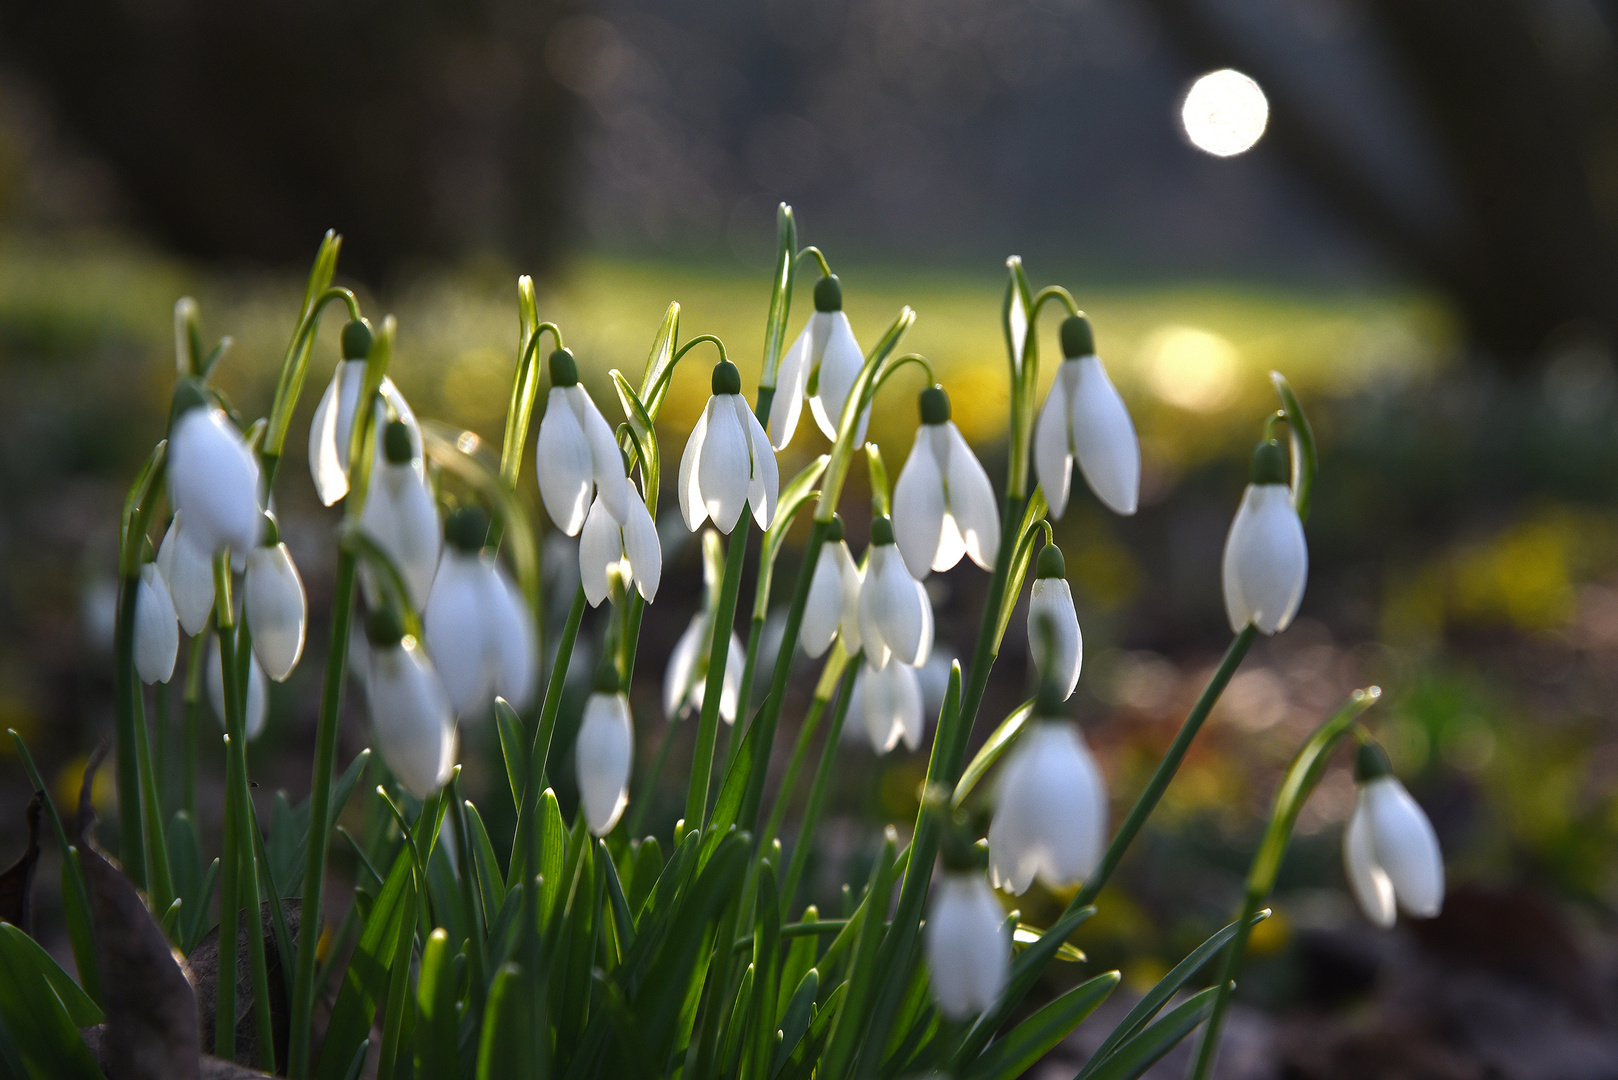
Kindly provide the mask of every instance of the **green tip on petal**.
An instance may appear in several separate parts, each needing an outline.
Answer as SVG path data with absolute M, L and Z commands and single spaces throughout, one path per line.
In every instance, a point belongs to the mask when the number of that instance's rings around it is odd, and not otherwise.
M 369 641 L 375 647 L 393 647 L 398 645 L 404 636 L 404 631 L 401 619 L 390 609 L 384 608 L 373 613 L 370 618 L 367 629 Z
M 415 454 L 408 426 L 403 421 L 393 420 L 388 423 L 384 432 L 384 452 L 388 462 L 396 465 L 409 463 Z
M 816 311 L 828 313 L 842 310 L 843 302 L 840 281 L 835 274 L 820 277 L 814 288 L 814 303 Z
M 487 538 L 489 525 L 489 518 L 480 508 L 471 506 L 460 508 L 450 515 L 445 527 L 445 537 L 448 542 L 462 552 L 473 553 L 481 550 Z
M 1373 742 L 1367 742 L 1360 745 L 1356 753 L 1355 766 L 1355 779 L 1361 785 L 1392 774 L 1391 762 L 1381 746 Z
M 1087 317 L 1081 314 L 1068 316 L 1063 322 L 1060 331 L 1060 338 L 1064 356 L 1069 359 L 1094 355 L 1095 349 L 1093 330 Z
M 604 694 L 618 694 L 621 690 L 621 682 L 615 664 L 607 661 L 599 666 L 594 679 L 593 692 Z
M 1044 545 L 1039 554 L 1036 564 L 1036 578 L 1042 579 L 1053 578 L 1065 578 L 1066 574 L 1065 565 L 1065 559 L 1059 547 L 1052 543 Z
M 841 541 L 845 539 L 845 529 L 842 521 L 839 515 L 834 514 L 828 526 L 827 535 L 827 541 L 834 543 Z
M 940 386 L 934 385 L 921 392 L 919 400 L 920 417 L 923 424 L 932 425 L 942 424 L 951 420 L 951 405 L 947 392 Z
M 555 350 L 550 354 L 549 363 L 552 387 L 569 387 L 577 384 L 579 380 L 576 361 L 570 351 L 564 348 Z
M 177 419 L 194 408 L 205 407 L 209 404 L 209 398 L 200 380 L 190 377 L 178 380 L 173 396 L 172 418 Z
M 738 370 L 735 365 L 727 360 L 722 360 L 714 366 L 712 378 L 712 393 L 716 395 L 732 395 L 741 393 L 741 382 Z
M 1250 472 L 1250 481 L 1254 484 L 1284 484 L 1288 482 L 1288 466 L 1286 453 L 1279 443 L 1272 439 L 1258 444 L 1253 454 Z
M 368 357 L 374 336 L 369 326 L 362 320 L 355 320 L 347 323 L 342 330 L 340 345 L 342 357 L 347 360 L 363 360 Z
M 893 527 L 890 518 L 885 515 L 880 515 L 873 518 L 870 529 L 871 543 L 876 546 L 891 545 L 895 543 Z

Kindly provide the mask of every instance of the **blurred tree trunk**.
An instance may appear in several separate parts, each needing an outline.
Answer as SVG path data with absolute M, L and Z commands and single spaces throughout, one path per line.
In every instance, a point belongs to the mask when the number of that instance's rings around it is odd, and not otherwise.
M 557 0 L 470 0 L 401 4 L 377 0 L 214 3 L 207 0 L 0 0 L 0 40 L 8 58 L 42 87 L 68 127 L 110 163 L 143 228 L 181 251 L 206 257 L 244 257 L 274 262 L 306 260 L 327 227 L 345 233 L 344 269 L 373 278 L 415 260 L 497 250 L 537 269 L 553 254 L 563 213 L 573 102 L 548 74 L 543 57 L 547 33 L 565 11 Z
M 1358 8 L 1384 45 L 1443 168 L 1460 227 L 1446 228 L 1413 214 L 1393 191 L 1383 190 L 1360 165 L 1354 148 L 1311 119 L 1301 92 L 1255 44 L 1243 40 L 1202 0 L 1149 0 L 1174 50 L 1199 70 L 1229 66 L 1248 72 L 1264 87 L 1272 108 L 1267 142 L 1350 226 L 1415 275 L 1448 294 L 1463 315 L 1475 350 L 1512 369 L 1530 365 L 1551 332 L 1574 323 L 1597 331 L 1609 349 L 1618 342 L 1618 71 L 1608 29 L 1589 8 L 1594 31 L 1581 40 L 1556 42 L 1545 21 L 1550 7 L 1530 0 L 1365 0 Z

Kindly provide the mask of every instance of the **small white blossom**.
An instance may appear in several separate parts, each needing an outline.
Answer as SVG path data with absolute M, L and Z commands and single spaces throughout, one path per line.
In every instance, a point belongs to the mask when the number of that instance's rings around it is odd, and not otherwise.
M 868 663 L 880 669 L 895 657 L 904 664 L 919 666 L 926 662 L 932 646 L 934 628 L 932 610 L 924 587 L 911 576 L 893 540 L 892 526 L 887 519 L 878 517 L 872 524 L 872 543 L 868 553 L 868 564 L 860 592 L 858 615 L 861 641 Z
M 301 578 L 285 544 L 278 542 L 272 545 L 256 547 L 248 556 L 243 588 L 244 615 L 251 634 L 253 652 L 269 677 L 277 682 L 284 681 L 295 667 L 304 648 L 307 623 L 307 598 Z
M 1230 529 L 1224 552 L 1222 582 L 1227 613 L 1233 630 L 1239 633 L 1251 623 L 1264 633 L 1272 635 L 1288 628 L 1298 609 L 1307 580 L 1307 545 L 1286 477 L 1284 453 L 1276 442 L 1265 442 L 1254 453 L 1252 477 Z
M 182 526 L 182 515 L 176 513 L 158 550 L 157 565 L 167 585 L 182 628 L 188 636 L 193 636 L 203 629 L 214 606 L 215 592 L 214 569 L 210 553 L 194 542 Z
M 995 886 L 1016 894 L 1024 893 L 1036 875 L 1049 887 L 1060 888 L 1079 882 L 1092 873 L 1102 854 L 1106 834 L 1108 810 L 1104 779 L 1075 724 L 1052 719 L 1037 705 L 1035 721 L 1007 756 L 1002 771 L 988 838 L 991 878 Z
M 592 692 L 587 702 L 575 744 L 575 755 L 579 790 L 587 824 L 592 834 L 599 837 L 609 833 L 621 817 L 628 800 L 628 786 L 633 766 L 634 732 L 627 698 L 621 691 Z
M 845 651 L 852 656 L 861 650 L 861 641 L 858 620 L 859 599 L 863 575 L 853 558 L 844 539 L 842 522 L 834 518 L 831 533 L 820 549 L 805 606 L 800 629 L 800 641 L 806 653 L 813 658 L 822 655 L 838 635 L 842 635 Z
M 699 611 L 677 642 L 665 670 L 663 702 L 665 716 L 672 722 L 687 710 L 700 711 L 705 700 L 707 671 L 710 657 L 711 633 L 709 616 Z M 745 664 L 745 653 L 738 637 L 732 632 L 729 639 L 726 664 L 721 686 L 719 716 L 727 723 L 734 723 L 737 714 L 742 670 Z
M 1036 569 L 1036 578 L 1032 586 L 1028 614 L 1028 630 L 1030 650 L 1041 679 L 1052 680 L 1064 701 L 1074 693 L 1081 672 L 1083 648 L 1082 637 L 1070 586 L 1065 577 L 1065 562 L 1059 549 L 1053 544 L 1048 544 L 1041 550 Z
M 1000 540 L 999 511 L 989 478 L 951 418 L 949 399 L 941 387 L 931 387 L 921 395 L 922 424 L 918 427 L 911 453 L 899 476 L 893 492 L 893 527 L 897 545 L 913 578 L 922 579 L 930 571 L 948 571 L 966 554 L 983 569 L 992 571 Z
M 895 748 L 902 739 L 908 749 L 915 750 L 920 747 L 924 732 L 923 702 L 919 678 L 915 668 L 901 663 L 889 663 L 880 669 L 864 663 L 851 691 L 850 714 L 862 721 L 873 748 L 881 755 Z
M 1389 770 L 1386 758 L 1376 746 L 1361 747 L 1357 777 L 1360 781 L 1357 801 L 1344 835 L 1344 863 L 1352 889 L 1368 920 L 1385 929 L 1395 923 L 1396 905 L 1414 917 L 1431 918 L 1441 911 L 1445 889 L 1444 864 L 1436 835 L 1426 814 Z
M 1072 469 L 1075 457 L 1087 482 L 1100 500 L 1117 514 L 1134 514 L 1138 504 L 1140 472 L 1140 447 L 1128 410 L 1095 353 L 1091 329 L 1083 316 L 1071 316 L 1062 326 L 1064 357 L 1038 420 L 1034 445 L 1034 458 L 1038 479 L 1054 518 L 1062 518 L 1069 498 Z
M 773 449 L 760 423 L 740 393 L 740 377 L 734 365 L 724 360 L 714 367 L 711 395 L 683 450 L 678 481 L 681 510 L 689 530 L 696 532 L 709 517 L 720 531 L 727 534 L 735 527 L 744 507 L 750 507 L 760 529 L 767 529 L 774 517 L 779 487 L 778 467 Z
M 621 523 L 628 519 L 629 484 L 614 432 L 578 379 L 576 362 L 567 350 L 556 350 L 550 357 L 551 385 L 536 444 L 536 475 L 545 509 L 557 527 L 570 536 L 577 535 L 585 522 L 594 493 L 598 493 L 608 512 Z
M 139 583 L 135 591 L 135 616 L 133 646 L 133 657 L 136 672 L 144 683 L 167 683 L 172 676 L 179 648 L 179 628 L 175 611 L 168 588 L 156 564 L 146 563 L 141 567 Z
M 221 408 L 207 403 L 201 390 L 191 383 L 182 383 L 176 395 L 176 417 L 171 432 L 168 450 L 168 476 L 171 501 L 178 515 L 185 515 L 189 539 L 209 556 L 228 545 L 234 553 L 246 553 L 256 546 L 264 523 L 260 494 L 261 471 L 255 454 Z
M 836 440 L 839 420 L 850 390 L 864 364 L 864 356 L 842 307 L 841 287 L 836 276 L 826 276 L 817 283 L 814 294 L 816 310 L 781 359 L 768 423 L 775 449 L 782 449 L 791 441 L 800 416 L 804 395 L 808 393 L 811 410 L 819 427 L 828 439 Z M 870 410 L 868 406 L 860 417 L 854 445 L 864 443 Z
M 392 421 L 384 431 L 384 454 L 371 476 L 359 524 L 361 529 L 388 555 L 403 578 L 414 609 L 424 609 L 436 573 L 442 546 L 442 527 L 433 491 L 413 456 L 410 431 L 402 421 Z M 375 605 L 380 597 L 372 573 L 365 573 L 367 595 Z
M 626 583 L 632 582 L 648 604 L 654 600 L 661 579 L 662 557 L 656 526 L 640 494 L 631 483 L 629 490 L 627 516 L 623 519 L 614 518 L 599 496 L 592 504 L 580 535 L 579 548 L 579 568 L 583 587 L 591 607 L 599 605 L 610 593 L 610 573 L 616 571 Z
M 318 496 L 324 505 L 331 506 L 346 495 L 349 489 L 349 455 L 358 400 L 363 387 L 371 334 L 363 322 L 351 322 L 343 329 L 342 356 L 317 407 L 311 424 L 308 455 L 312 479 Z M 384 376 L 378 389 L 375 417 L 377 451 L 382 449 L 385 428 L 390 416 L 405 425 L 410 436 L 412 466 L 419 475 L 423 473 L 422 441 L 417 418 L 391 378 Z
M 397 620 L 389 614 L 373 616 L 366 687 L 366 694 L 372 721 L 373 737 L 384 762 L 412 795 L 424 799 L 438 791 L 449 780 L 457 754 L 458 735 L 451 703 L 430 661 L 413 637 L 400 635 Z
M 946 871 L 935 887 L 925 928 L 925 944 L 934 999 L 941 1014 L 951 1020 L 962 1021 L 978 1015 L 996 1003 L 1009 978 L 1013 938 L 1006 915 L 980 871 Z
M 487 532 L 487 517 L 475 510 L 462 510 L 453 517 L 447 529 L 447 542 L 423 617 L 425 645 L 450 700 L 461 719 L 479 718 L 499 695 L 518 710 L 524 709 L 532 698 L 537 677 L 537 644 L 533 619 L 516 585 L 482 548 Z

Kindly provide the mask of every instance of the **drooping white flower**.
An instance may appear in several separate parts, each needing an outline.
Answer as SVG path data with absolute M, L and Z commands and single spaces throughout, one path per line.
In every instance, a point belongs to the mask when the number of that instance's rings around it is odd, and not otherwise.
M 1080 881 L 1091 873 L 1101 857 L 1106 836 L 1108 809 L 1105 782 L 1076 725 L 1054 718 L 1061 704 L 1042 692 L 1032 727 L 1024 733 L 1004 762 L 988 837 L 991 879 L 996 887 L 1019 895 L 1025 891 L 1036 875 L 1049 887 L 1060 888 Z
M 1000 540 L 999 512 L 989 478 L 950 416 L 950 400 L 941 387 L 933 386 L 921 394 L 921 419 L 911 452 L 894 487 L 892 520 L 896 541 L 912 577 L 922 579 L 930 571 L 948 571 L 966 554 L 983 569 L 992 571 Z
M 236 553 L 246 553 L 257 545 L 263 522 L 259 462 L 244 438 L 221 409 L 209 403 L 199 385 L 187 379 L 177 388 L 168 451 L 168 476 L 171 501 L 178 515 L 184 514 L 189 540 L 210 556 L 227 545 Z
M 1118 514 L 1134 514 L 1139 501 L 1140 449 L 1134 426 L 1124 402 L 1094 352 L 1093 334 L 1084 316 L 1072 316 L 1063 322 L 1061 337 L 1065 356 L 1040 414 L 1035 435 L 1034 456 L 1037 475 L 1053 517 L 1060 519 L 1067 505 L 1075 456 L 1088 484 L 1102 502 Z
M 592 503 L 592 493 L 598 493 L 610 514 L 621 523 L 627 519 L 629 486 L 621 454 L 612 429 L 578 379 L 577 366 L 571 353 L 562 348 L 550 354 L 551 385 L 536 444 L 536 474 L 545 509 L 557 527 L 570 536 L 579 534 Z
M 263 732 L 267 717 L 267 691 L 263 669 L 255 656 L 248 658 L 248 673 L 244 717 L 244 732 L 248 740 L 254 740 Z M 209 700 L 215 715 L 222 727 L 226 726 L 226 710 L 221 653 L 218 637 L 214 635 L 210 645 L 206 677 Z
M 1041 679 L 1051 681 L 1061 693 L 1064 702 L 1075 690 L 1081 671 L 1083 650 L 1082 637 L 1070 586 L 1065 576 L 1065 562 L 1059 547 L 1048 543 L 1041 551 L 1036 564 L 1036 578 L 1031 589 L 1028 617 L 1030 651 Z
M 845 651 L 852 656 L 861 650 L 861 641 L 858 620 L 859 599 L 863 574 L 849 552 L 840 518 L 833 517 L 828 535 L 819 552 L 801 622 L 800 641 L 806 653 L 813 658 L 822 655 L 840 632 L 843 638 Z
M 941 1015 L 960 1022 L 974 1017 L 995 1004 L 1009 979 L 1013 937 L 1005 913 L 980 870 L 946 870 L 935 887 L 925 928 L 925 944 L 933 996 Z
M 1299 608 L 1307 579 L 1307 545 L 1286 477 L 1285 453 L 1278 443 L 1266 440 L 1254 452 L 1250 481 L 1227 537 L 1223 561 L 1222 582 L 1227 613 L 1233 630 L 1239 632 L 1251 624 L 1267 635 L 1287 629 Z
M 427 479 L 418 467 L 408 426 L 403 421 L 391 421 L 384 430 L 384 454 L 371 476 L 359 524 L 361 529 L 390 557 L 403 578 L 413 607 L 419 611 L 425 606 L 438 565 L 442 543 L 442 529 L 437 504 Z M 365 573 L 367 595 L 374 603 L 379 596 L 372 574 Z
M 303 583 L 286 545 L 277 539 L 275 543 L 255 548 L 248 556 L 243 588 L 245 618 L 251 633 L 253 652 L 269 677 L 278 682 L 284 681 L 297 664 L 304 647 L 307 623 L 307 601 Z
M 175 611 L 168 588 L 156 564 L 146 563 L 141 567 L 139 583 L 135 591 L 135 616 L 133 650 L 135 670 L 143 683 L 167 683 L 172 676 L 179 648 L 179 628 Z
M 182 516 L 176 513 L 158 550 L 157 565 L 167 586 L 182 628 L 188 636 L 193 636 L 203 629 L 214 606 L 214 571 L 211 555 L 191 539 L 182 526 Z
M 598 606 L 610 593 L 609 573 L 616 571 L 626 583 L 632 581 L 647 603 L 654 600 L 661 577 L 662 557 L 656 526 L 639 492 L 632 483 L 629 488 L 627 518 L 618 520 L 609 512 L 599 496 L 593 502 L 580 535 L 579 548 L 579 566 L 582 584 L 591 607 Z
M 877 668 L 886 667 L 891 656 L 913 667 L 925 663 L 931 650 L 934 629 L 932 610 L 924 587 L 911 576 L 894 542 L 892 523 L 880 515 L 872 521 L 867 567 L 860 590 L 858 617 L 861 643 L 868 663 Z
M 850 713 L 864 723 L 866 732 L 876 753 L 884 754 L 892 750 L 902 739 L 909 750 L 919 749 L 924 732 L 922 693 L 916 668 L 900 663 L 890 663 L 881 668 L 875 668 L 867 662 L 863 664 L 851 691 Z
M 621 817 L 628 800 L 628 785 L 633 767 L 634 733 L 627 697 L 618 689 L 615 677 L 610 689 L 597 688 L 587 700 L 575 745 L 575 753 L 578 785 L 587 824 L 592 834 L 599 837 L 609 833 Z
M 1429 819 L 1401 783 L 1393 776 L 1385 754 L 1374 743 L 1361 746 L 1356 763 L 1356 778 L 1360 785 L 1356 804 L 1344 835 L 1344 863 L 1353 892 L 1368 919 L 1383 929 L 1394 925 L 1397 906 L 1413 917 L 1432 918 L 1442 909 L 1445 887 L 1442 852 Z
M 372 617 L 369 636 L 369 665 L 365 689 L 372 721 L 373 737 L 384 761 L 412 795 L 424 799 L 441 789 L 451 775 L 457 751 L 458 737 L 452 706 L 429 658 L 412 636 L 404 636 L 396 617 L 385 610 Z
M 798 337 L 782 356 L 769 418 L 769 427 L 775 449 L 783 449 L 794 435 L 806 392 L 816 422 L 828 439 L 835 440 L 842 410 L 853 384 L 863 366 L 865 359 L 842 307 L 841 286 L 835 275 L 821 277 L 814 291 L 815 310 Z M 854 445 L 864 443 L 870 410 L 868 406 L 860 417 Z
M 710 517 L 721 532 L 730 534 L 745 507 L 749 507 L 760 528 L 767 529 L 774 517 L 779 483 L 777 459 L 767 436 L 740 392 L 740 376 L 733 364 L 723 360 L 713 368 L 712 394 L 689 438 L 682 455 L 678 483 L 681 510 L 689 529 L 694 532 Z
M 483 715 L 498 694 L 520 711 L 530 702 L 536 681 L 537 647 L 533 620 L 514 582 L 482 548 L 488 532 L 488 518 L 475 508 L 464 508 L 452 516 L 446 528 L 446 544 L 423 617 L 425 645 L 444 688 L 459 717 L 469 720 Z
M 670 720 L 674 720 L 687 710 L 699 713 L 705 700 L 707 674 L 710 656 L 711 633 L 709 616 L 699 611 L 677 642 L 666 667 L 663 688 L 664 714 Z M 745 665 L 745 653 L 737 635 L 732 631 L 729 639 L 726 664 L 721 687 L 719 715 L 727 723 L 734 723 L 737 714 L 742 670 Z
M 313 483 L 323 504 L 329 506 L 345 496 L 349 489 L 349 456 L 359 396 L 363 388 L 367 356 L 373 336 L 364 321 L 352 321 L 344 327 L 341 340 L 342 357 L 320 401 L 311 424 L 308 455 Z M 420 476 L 424 470 L 419 424 L 406 400 L 389 377 L 384 376 L 378 390 L 375 418 L 376 439 L 379 451 L 390 415 L 405 425 L 411 440 L 413 468 Z

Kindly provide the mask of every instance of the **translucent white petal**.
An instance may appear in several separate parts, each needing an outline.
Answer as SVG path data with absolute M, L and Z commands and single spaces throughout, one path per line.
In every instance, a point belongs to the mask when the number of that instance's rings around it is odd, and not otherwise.
M 675 645 L 665 669 L 663 704 L 666 718 L 672 721 L 677 718 L 688 702 L 694 684 L 698 694 L 702 690 L 696 682 L 696 669 L 704 638 L 704 622 L 700 613 L 694 617 Z
M 1028 314 L 1023 300 L 1022 289 L 1014 287 L 1011 291 L 1011 304 L 1008 316 L 1008 320 L 1012 342 L 1013 365 L 1020 374 L 1023 361 L 1025 345 L 1028 331 Z
M 997 556 L 1000 539 L 1000 512 L 988 475 L 955 424 L 951 421 L 944 424 L 949 440 L 948 468 L 946 474 L 949 511 L 964 540 L 966 552 L 979 567 L 992 571 Z M 936 563 L 932 569 L 941 569 Z
M 437 567 L 442 545 L 442 527 L 433 493 L 427 483 L 410 463 L 395 464 L 380 460 L 370 482 L 360 523 L 361 528 L 389 555 L 404 578 L 413 605 L 418 611 L 425 605 Z
M 588 511 L 595 473 L 590 443 L 568 399 L 566 388 L 551 388 L 536 442 L 536 476 L 545 509 L 555 525 L 567 535 L 577 535 Z
M 777 376 L 775 395 L 772 399 L 769 426 L 773 446 L 778 450 L 785 448 L 791 441 L 801 414 L 804 390 L 811 364 L 812 334 L 811 323 L 806 323 L 804 329 L 782 356 Z
M 698 465 L 707 436 L 709 417 L 714 409 L 714 399 L 710 398 L 688 439 L 682 455 L 678 478 L 678 492 L 682 515 L 690 531 L 696 532 L 707 518 L 708 512 L 699 486 Z
M 159 549 L 157 564 L 169 589 L 176 613 L 186 634 L 193 636 L 203 629 L 214 606 L 214 580 L 211 556 L 193 542 L 182 526 L 182 516 L 177 512 Z
M 911 575 L 918 580 L 925 577 L 934 566 L 939 550 L 946 509 L 943 473 L 937 458 L 933 436 L 935 426 L 924 424 L 917 429 L 911 450 L 893 489 L 892 522 L 896 544 Z
M 839 311 L 828 313 L 816 313 L 815 319 L 824 316 L 826 338 L 818 369 L 815 392 L 810 398 L 810 406 L 817 423 L 828 439 L 835 440 L 845 401 L 864 363 L 864 356 L 845 313 Z M 863 430 L 869 414 L 861 417 L 860 431 L 856 433 L 855 444 L 863 443 Z
M 1082 668 L 1082 635 L 1069 583 L 1063 578 L 1037 578 L 1032 586 L 1028 614 L 1028 632 L 1031 651 L 1042 678 L 1051 678 L 1062 688 L 1064 700 L 1074 692 Z M 1048 625 L 1053 638 L 1048 655 L 1041 647 L 1042 623 Z
M 745 652 L 739 637 L 733 631 L 729 637 L 726 666 L 722 679 L 719 711 L 721 719 L 728 724 L 733 724 L 738 714 L 740 683 L 745 663 Z M 694 704 L 700 708 L 705 691 L 705 687 L 698 690 Z
M 1443 859 L 1436 835 L 1427 816 L 1400 782 L 1392 776 L 1384 776 L 1365 785 L 1363 796 L 1364 812 L 1376 861 L 1387 875 L 1400 906 L 1409 914 L 1424 918 L 1436 917 L 1442 906 L 1445 888 Z
M 579 538 L 579 567 L 582 587 L 591 606 L 599 606 L 610 593 L 609 569 L 618 565 L 624 557 L 621 528 L 598 497 L 592 504 Z
M 1073 459 L 1069 429 L 1069 395 L 1076 371 L 1076 361 L 1064 361 L 1041 410 L 1036 426 L 1033 453 L 1036 476 L 1050 508 L 1051 516 L 1059 520 L 1063 515 L 1069 497 Z
M 1134 513 L 1139 502 L 1140 452 L 1135 429 L 1124 402 L 1097 357 L 1089 356 L 1077 360 L 1080 372 L 1077 386 L 1070 403 L 1071 426 L 1075 455 L 1088 484 L 1102 502 L 1115 512 L 1126 515 Z
M 487 661 L 484 624 L 489 613 L 484 609 L 485 581 L 490 571 L 480 558 L 451 548 L 445 550 L 423 617 L 424 643 L 443 688 L 457 715 L 469 719 L 479 715 L 491 705 L 494 694 L 493 674 Z
M 593 693 L 587 701 L 575 745 L 575 757 L 579 790 L 587 824 L 593 836 L 604 836 L 615 826 L 627 805 L 629 781 L 633 764 L 634 734 L 627 700 L 623 694 Z
M 485 644 L 494 666 L 493 690 L 520 712 L 527 708 L 535 693 L 538 670 L 538 641 L 532 612 L 516 582 L 497 564 L 488 578 L 489 614 L 484 626 Z
M 842 636 L 845 650 L 851 656 L 858 654 L 862 647 L 862 639 L 859 628 L 858 606 L 864 575 L 853 559 L 845 541 L 834 545 L 839 566 L 843 593 L 839 632 Z
M 1344 865 L 1351 889 L 1368 920 L 1383 929 L 1392 927 L 1396 921 L 1395 899 L 1393 885 L 1385 871 L 1377 864 L 1372 842 L 1371 827 L 1363 789 L 1344 833 Z
M 254 740 L 263 732 L 267 718 L 267 692 L 264 673 L 256 658 L 249 658 L 244 718 L 244 732 L 248 740 Z M 206 678 L 209 701 L 222 728 L 227 726 L 221 655 L 217 634 L 211 640 Z
M 697 469 L 697 484 L 708 514 L 721 533 L 730 534 L 748 500 L 751 477 L 749 446 L 746 429 L 738 416 L 736 403 L 742 400 L 739 395 L 715 395 Z
M 647 603 L 651 603 L 655 598 L 661 579 L 662 560 L 660 542 L 655 523 L 639 493 L 631 488 L 629 496 L 629 516 L 622 529 L 623 546 L 638 590 Z
M 978 1015 L 995 1003 L 1009 978 L 1012 943 L 1004 912 L 981 874 L 946 872 L 935 888 L 925 928 L 925 943 L 933 995 L 941 1014 L 958 1022 Z
M 433 794 L 447 781 L 454 764 L 457 739 L 451 704 L 426 654 L 408 638 L 398 646 L 372 649 L 367 691 L 374 739 L 383 760 L 411 794 L 423 799 Z
M 345 371 L 352 369 L 363 375 L 364 361 L 340 361 L 317 406 L 310 429 L 308 457 L 312 478 L 317 495 L 324 505 L 331 506 L 346 494 L 349 486 L 346 470 L 347 442 L 345 438 L 340 451 L 337 430 L 339 416 L 338 395 L 345 382 L 351 382 L 350 410 L 360 387 L 358 379 L 351 376 L 345 380 Z
M 191 540 L 210 554 L 227 545 L 237 552 L 249 552 L 257 543 L 264 525 L 260 496 L 260 472 L 257 458 L 220 408 L 198 406 L 187 411 L 175 422 L 169 443 L 168 470 L 171 498 L 176 511 L 185 515 Z
M 303 651 L 307 624 L 307 599 L 301 578 L 285 544 L 255 548 L 248 557 L 243 589 L 245 618 L 251 633 L 253 651 L 268 676 L 276 682 L 284 681 L 295 667 Z
M 818 555 L 803 613 L 799 640 L 809 657 L 818 657 L 824 653 L 836 635 L 843 615 L 844 601 L 844 586 L 837 550 L 841 542 L 824 544 Z
M 1273 634 L 1289 626 L 1301 602 L 1307 578 L 1307 544 L 1286 484 L 1248 485 L 1227 539 L 1225 565 L 1227 613 L 1235 620 L 1246 608 L 1253 623 L 1264 633 Z
M 594 479 L 599 497 L 603 500 L 609 512 L 621 523 L 627 516 L 629 483 L 625 472 L 623 456 L 612 429 L 583 386 L 577 384 L 565 390 L 568 400 L 585 434 L 591 454 Z
M 1002 771 L 989 838 L 991 866 L 997 881 L 1014 893 L 1024 890 L 1035 874 L 1054 889 L 1078 882 L 1092 872 L 1102 853 L 1108 817 L 1104 779 L 1078 732 L 1072 724 L 1043 722 L 1026 732 L 1008 756 Z
M 172 676 L 179 648 L 179 626 L 169 590 L 156 564 L 147 563 L 141 568 L 140 581 L 135 593 L 135 622 L 133 644 L 133 655 L 136 672 L 144 683 L 167 683 Z
M 761 530 L 768 529 L 774 518 L 779 488 L 778 466 L 773 448 L 764 429 L 740 395 L 734 395 L 737 416 L 747 436 L 750 467 L 748 498 L 754 516 Z
M 879 753 L 886 753 L 894 748 L 902 738 L 908 748 L 913 750 L 919 747 L 923 733 L 921 689 L 915 670 L 907 665 L 891 663 L 880 669 L 865 666 L 858 677 L 863 684 L 861 698 L 865 726 L 873 747 Z
M 924 663 L 930 651 L 933 627 L 930 607 L 924 588 L 911 577 L 895 545 L 872 547 L 866 578 L 861 587 L 859 612 L 860 632 L 869 657 L 877 642 L 877 655 L 888 650 L 902 662 L 914 666 Z M 885 658 L 876 666 L 886 666 Z

